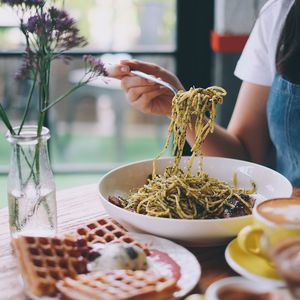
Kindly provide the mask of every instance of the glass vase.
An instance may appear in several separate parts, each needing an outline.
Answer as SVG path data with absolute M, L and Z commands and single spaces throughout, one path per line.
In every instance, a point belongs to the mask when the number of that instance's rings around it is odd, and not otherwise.
M 48 128 L 43 127 L 40 136 L 37 138 L 37 126 L 24 126 L 19 134 L 12 135 L 9 132 L 6 136 L 12 147 L 12 151 L 10 165 L 7 190 L 8 194 L 9 222 L 11 234 L 12 238 L 24 235 L 47 236 L 56 234 L 57 224 L 56 191 L 54 178 L 50 164 L 48 151 L 47 142 L 50 137 L 50 132 Z M 14 128 L 14 132 L 18 133 L 19 128 Z

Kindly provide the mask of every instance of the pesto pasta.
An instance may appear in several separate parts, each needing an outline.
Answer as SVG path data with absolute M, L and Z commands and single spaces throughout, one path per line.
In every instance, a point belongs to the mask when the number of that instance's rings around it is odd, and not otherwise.
M 231 217 L 233 211 L 237 209 L 242 211 L 242 215 L 251 214 L 254 200 L 248 195 L 255 192 L 255 183 L 252 184 L 252 188 L 248 190 L 240 189 L 236 186 L 231 186 L 226 183 L 211 177 L 203 171 L 202 163 L 203 159 L 203 155 L 201 151 L 201 146 L 209 133 L 213 132 L 216 115 L 216 105 L 223 102 L 223 97 L 227 92 L 221 87 L 214 86 L 205 89 L 201 88 L 192 88 L 188 91 L 179 91 L 174 97 L 172 101 L 172 115 L 168 130 L 168 134 L 165 145 L 153 162 L 153 170 L 152 174 L 145 185 L 136 191 L 133 191 L 125 198 L 118 197 L 118 205 L 126 209 L 142 214 L 160 217 L 187 219 L 214 218 Z M 191 155 L 188 160 L 187 170 L 185 173 L 180 169 L 179 164 L 183 153 L 183 149 L 186 139 L 186 132 L 188 128 L 195 128 L 195 142 L 191 150 Z M 166 152 L 171 142 L 173 136 L 173 145 L 172 152 L 175 157 L 172 165 L 165 170 L 164 174 L 156 174 L 156 161 Z M 200 157 L 196 174 L 192 174 L 191 170 L 196 154 Z

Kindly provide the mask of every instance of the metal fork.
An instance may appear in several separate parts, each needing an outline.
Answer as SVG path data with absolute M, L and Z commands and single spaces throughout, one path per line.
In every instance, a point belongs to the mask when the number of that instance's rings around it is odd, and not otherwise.
M 171 90 L 175 95 L 176 95 L 178 91 L 175 87 L 168 83 L 162 80 L 161 79 L 149 74 L 136 70 L 131 70 L 130 72 L 135 75 L 140 77 L 154 82 L 164 86 Z

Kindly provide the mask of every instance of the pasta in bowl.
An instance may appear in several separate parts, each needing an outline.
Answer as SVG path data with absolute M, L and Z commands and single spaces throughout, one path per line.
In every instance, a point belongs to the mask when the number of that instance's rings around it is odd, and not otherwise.
M 218 216 L 209 215 L 204 218 L 191 218 L 189 214 L 184 218 L 177 218 L 165 215 L 159 216 L 148 215 L 123 208 L 112 203 L 108 200 L 110 196 L 120 197 L 125 199 L 134 191 L 136 191 L 146 184 L 153 169 L 153 160 L 146 160 L 129 164 L 115 169 L 108 173 L 100 180 L 99 187 L 100 198 L 103 205 L 112 218 L 116 219 L 120 223 L 129 230 L 140 232 L 144 232 L 171 239 L 186 245 L 195 246 L 202 246 L 222 244 L 235 237 L 242 227 L 248 225 L 251 221 L 251 214 L 243 216 L 236 216 L 221 218 Z M 251 191 L 255 182 L 256 188 L 255 193 L 250 195 L 257 203 L 266 199 L 280 197 L 289 197 L 292 193 L 292 187 L 289 181 L 285 177 L 271 169 L 263 166 L 245 161 L 218 157 L 195 157 L 192 165 L 190 169 L 191 174 L 197 174 L 200 159 L 203 159 L 202 164 L 203 171 L 208 174 L 210 178 L 214 178 L 231 186 L 237 185 L 240 190 Z M 168 167 L 172 166 L 174 162 L 174 158 L 160 158 L 155 161 L 156 174 L 163 174 Z M 182 157 L 178 166 L 184 173 L 188 171 L 188 167 L 189 157 Z

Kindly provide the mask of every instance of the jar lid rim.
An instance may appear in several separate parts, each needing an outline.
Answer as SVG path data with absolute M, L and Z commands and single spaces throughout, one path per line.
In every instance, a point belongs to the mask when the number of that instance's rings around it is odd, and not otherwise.
M 37 137 L 36 131 L 37 133 L 37 126 L 35 125 L 24 125 L 20 134 L 13 134 L 9 131 L 7 132 L 6 137 L 8 140 L 13 141 L 24 142 L 28 142 L 38 140 L 46 140 L 50 138 L 50 130 L 46 127 L 42 127 L 41 135 Z M 17 132 L 20 126 L 13 127 L 13 131 Z

